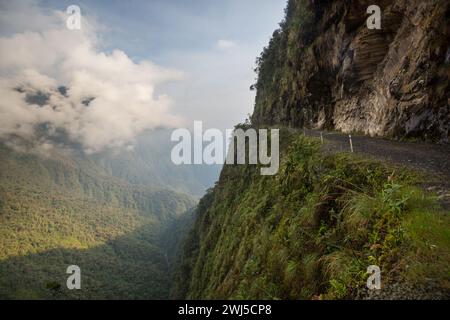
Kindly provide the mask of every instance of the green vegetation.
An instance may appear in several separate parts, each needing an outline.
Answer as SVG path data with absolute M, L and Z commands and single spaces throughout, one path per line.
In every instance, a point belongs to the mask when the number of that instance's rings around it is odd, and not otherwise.
M 252 123 L 262 125 L 271 125 L 277 123 L 282 123 L 286 125 L 297 126 L 309 125 L 312 115 L 311 109 L 319 108 L 315 104 L 315 100 L 321 101 L 321 105 L 329 97 L 329 92 L 321 92 L 321 88 L 326 88 L 325 84 L 328 79 L 309 79 L 307 75 L 316 74 L 318 70 L 313 70 L 316 64 L 315 59 L 319 52 L 314 52 L 313 43 L 318 29 L 316 25 L 316 14 L 321 12 L 312 8 L 311 1 L 305 0 L 289 0 L 285 12 L 285 17 L 280 26 L 273 34 L 268 46 L 264 48 L 260 56 L 256 60 L 256 66 L 255 71 L 258 76 L 256 84 L 251 87 L 257 90 L 255 102 L 255 108 L 252 117 Z M 319 84 L 313 88 L 317 96 L 312 96 L 311 91 L 305 84 L 309 82 Z M 308 105 L 308 110 L 303 107 Z
M 190 197 L 170 191 L 132 185 L 108 175 L 92 162 L 74 155 L 55 152 L 44 157 L 14 151 L 0 144 L 0 298 L 13 299 L 65 299 L 69 298 L 96 299 L 156 299 L 167 298 L 170 285 L 168 250 L 172 249 L 162 239 L 165 230 L 182 217 L 182 213 L 196 204 Z M 79 265 L 82 273 L 82 289 L 70 291 L 66 288 L 67 268 L 71 264 Z
M 448 290 L 449 286 L 450 239 L 449 234 L 450 216 L 440 208 L 434 196 L 426 194 L 415 186 L 419 178 L 411 172 L 350 154 L 322 154 L 317 141 L 284 131 L 281 136 L 282 148 L 282 160 L 279 174 L 275 176 L 260 176 L 257 166 L 226 165 L 216 186 L 200 201 L 195 225 L 184 246 L 184 258 L 177 272 L 177 280 L 172 292 L 174 297 L 240 299 L 306 299 L 317 298 L 340 299 L 355 297 L 367 280 L 366 268 L 373 263 L 381 268 L 383 286 L 398 280 L 418 285 L 434 279 Z

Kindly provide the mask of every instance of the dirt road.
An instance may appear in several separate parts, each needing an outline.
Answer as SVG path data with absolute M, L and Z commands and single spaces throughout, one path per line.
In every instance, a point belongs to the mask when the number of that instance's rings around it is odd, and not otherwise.
M 430 177 L 422 186 L 429 191 L 436 192 L 443 205 L 450 210 L 450 145 L 442 145 L 420 142 L 413 142 L 397 141 L 360 135 L 352 135 L 352 139 L 353 151 L 357 154 L 362 154 L 398 165 L 409 167 L 423 172 Z M 341 152 L 350 152 L 351 148 L 348 134 L 333 132 L 310 130 L 305 130 L 306 135 L 320 138 L 322 132 L 324 143 L 324 149 L 328 151 Z

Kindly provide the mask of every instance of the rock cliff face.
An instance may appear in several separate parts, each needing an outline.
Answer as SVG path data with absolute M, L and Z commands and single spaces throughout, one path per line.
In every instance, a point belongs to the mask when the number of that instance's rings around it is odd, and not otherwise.
M 269 45 L 258 60 L 258 81 L 255 86 L 257 93 L 255 108 L 252 120 L 256 125 L 286 125 L 296 127 L 302 126 L 341 130 L 345 132 L 358 131 L 368 134 L 398 138 L 408 138 L 412 137 L 438 142 L 448 142 L 450 117 L 450 2 L 446 0 L 410 1 L 403 0 L 385 1 L 318 1 L 290 0 L 286 12 L 286 18 L 275 33 Z M 367 24 L 367 8 L 375 3 L 381 10 L 381 29 L 368 29 Z

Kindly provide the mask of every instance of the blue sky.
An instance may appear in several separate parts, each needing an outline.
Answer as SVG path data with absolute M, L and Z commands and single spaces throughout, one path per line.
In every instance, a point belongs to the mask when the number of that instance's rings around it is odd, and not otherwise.
M 140 0 L 122 1 L 118 0 L 76 1 L 45 0 L 38 3 L 43 7 L 50 9 L 63 10 L 70 4 L 80 5 L 83 14 L 95 17 L 96 21 L 104 27 L 100 36 L 105 50 L 120 49 L 135 61 L 149 60 L 165 67 L 174 68 L 183 72 L 187 75 L 184 80 L 169 83 L 157 88 L 158 92 L 168 93 L 173 99 L 175 111 L 190 120 L 203 120 L 206 126 L 228 128 L 244 120 L 247 114 L 252 112 L 254 93 L 249 91 L 249 87 L 254 81 L 255 75 L 253 71 L 254 61 L 268 41 L 282 19 L 286 3 L 282 0 L 184 0 Z M 219 47 L 219 40 L 230 45 Z
M 112 31 L 102 34 L 112 47 L 119 47 L 134 58 L 139 59 L 152 59 L 156 62 L 165 63 L 170 55 L 201 51 L 211 49 L 218 39 L 233 39 L 238 42 L 252 44 L 259 46 L 265 45 L 274 30 L 282 19 L 285 1 L 281 0 L 174 0 L 138 0 L 124 1 L 118 0 L 70 1 L 46 0 L 41 2 L 44 7 L 62 10 L 71 4 L 78 4 L 85 14 L 96 17 L 98 21 Z

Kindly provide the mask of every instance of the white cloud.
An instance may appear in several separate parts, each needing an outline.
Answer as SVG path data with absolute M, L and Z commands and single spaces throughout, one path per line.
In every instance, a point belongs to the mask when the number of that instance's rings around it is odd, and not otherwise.
M 99 51 L 95 24 L 83 15 L 82 30 L 71 31 L 64 26 L 67 15 L 63 12 L 55 12 L 45 15 L 34 4 L 31 8 L 33 18 L 24 25 L 14 25 L 14 32 L 7 36 L 0 37 L 0 131 L 0 138 L 7 138 L 14 135 L 30 139 L 34 138 L 36 125 L 45 123 L 48 129 L 48 135 L 63 129 L 72 141 L 81 144 L 87 152 L 96 152 L 108 147 L 124 146 L 145 130 L 163 126 L 172 127 L 183 125 L 182 119 L 170 112 L 171 98 L 165 95 L 155 95 L 155 88 L 164 82 L 181 79 L 182 75 L 179 71 L 163 68 L 149 61 L 134 62 L 123 51 L 115 50 L 110 53 Z M 25 7 L 9 7 L 0 12 L 0 26 L 10 24 L 10 17 L 26 15 Z M 30 94 L 44 94 L 47 98 L 43 103 L 31 105 L 27 99 Z M 57 88 L 62 85 L 67 87 L 67 93 L 61 93 Z M 34 20 L 36 24 L 35 29 L 31 24 Z
M 236 46 L 236 43 L 230 40 L 226 40 L 222 39 L 217 41 L 217 47 L 220 49 L 228 49 L 232 48 Z

